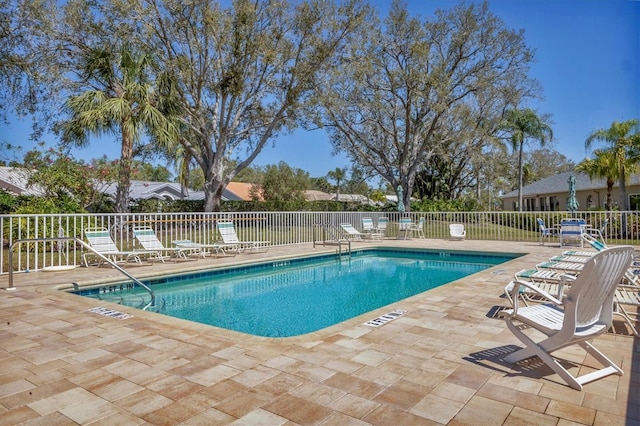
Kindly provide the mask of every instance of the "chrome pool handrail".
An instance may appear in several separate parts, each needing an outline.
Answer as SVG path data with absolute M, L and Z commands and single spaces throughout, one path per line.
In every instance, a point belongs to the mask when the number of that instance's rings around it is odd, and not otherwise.
M 32 238 L 16 240 L 10 245 L 8 256 L 9 268 L 9 272 L 8 276 L 9 280 L 9 285 L 7 290 L 13 290 L 17 289 L 13 285 L 13 249 L 20 244 L 30 242 L 64 241 L 74 241 L 93 253 L 99 257 L 104 261 L 146 290 L 151 295 L 151 302 L 142 310 L 155 306 L 156 298 L 155 294 L 151 288 L 122 268 L 115 262 L 98 252 L 85 242 L 75 237 L 48 237 L 46 238 Z
M 327 233 L 331 237 L 333 242 L 338 245 L 338 255 L 341 256 L 342 254 L 342 243 L 346 242 L 348 246 L 348 255 L 351 256 L 351 241 L 348 239 L 340 238 L 342 231 L 335 226 L 328 223 L 315 223 L 313 230 L 313 246 L 315 249 L 316 241 L 316 229 L 319 227 L 323 229 L 322 242 L 324 247 L 327 243 L 325 236 Z

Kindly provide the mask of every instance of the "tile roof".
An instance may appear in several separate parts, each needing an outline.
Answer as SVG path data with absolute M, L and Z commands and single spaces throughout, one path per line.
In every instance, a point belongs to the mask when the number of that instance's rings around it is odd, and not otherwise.
M 226 190 L 233 194 L 234 198 L 230 198 L 230 200 L 247 201 L 251 201 L 252 199 L 250 192 L 253 185 L 252 183 L 238 182 L 229 182 L 226 188 Z M 263 200 L 259 194 L 259 200 Z
M 34 185 L 28 186 L 28 180 L 31 170 L 22 168 L 8 167 L 0 167 L 0 188 L 4 189 L 9 192 L 16 195 L 44 195 L 45 193 L 44 189 L 38 185 Z

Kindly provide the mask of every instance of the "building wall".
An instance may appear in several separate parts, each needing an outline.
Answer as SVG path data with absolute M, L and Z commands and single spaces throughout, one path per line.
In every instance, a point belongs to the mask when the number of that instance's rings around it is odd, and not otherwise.
M 564 192 L 530 195 L 523 195 L 523 211 L 566 211 L 568 192 Z M 596 190 L 580 190 L 576 191 L 576 195 L 579 205 L 579 210 L 604 210 L 607 197 L 607 190 L 604 188 Z M 631 210 L 640 210 L 640 185 L 629 185 L 627 188 L 627 195 L 630 199 Z M 509 211 L 513 211 L 517 210 L 517 196 L 503 199 L 503 210 Z M 612 189 L 612 200 L 615 208 L 617 208 L 620 198 L 620 191 L 617 185 Z

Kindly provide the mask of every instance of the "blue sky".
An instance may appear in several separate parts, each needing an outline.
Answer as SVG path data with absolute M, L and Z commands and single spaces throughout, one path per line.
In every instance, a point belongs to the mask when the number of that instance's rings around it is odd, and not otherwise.
M 596 129 L 609 127 L 612 122 L 640 118 L 640 1 L 622 0 L 493 0 L 488 2 L 491 10 L 504 21 L 507 27 L 517 30 L 524 29 L 526 44 L 537 52 L 530 74 L 541 82 L 545 100 L 529 105 L 539 112 L 552 114 L 554 141 L 552 146 L 572 160 L 577 162 L 588 156 L 584 144 L 587 134 Z M 260 165 L 273 164 L 283 161 L 290 165 L 307 171 L 314 177 L 324 176 L 329 170 L 350 166 L 345 156 L 333 156 L 331 145 L 323 131 L 297 131 L 274 141 L 275 149 L 269 143 L 253 164 Z M 29 148 L 28 136 L 29 121 L 0 125 L 0 140 Z M 410 11 L 424 19 L 431 16 L 435 9 L 457 6 L 458 0 L 411 0 L 407 2 Z M 95 142 L 89 149 L 73 151 L 75 156 L 86 160 L 106 154 L 111 158 L 118 158 L 119 148 L 115 140 L 112 144 Z M 375 4 L 384 17 L 392 1 L 376 0 Z

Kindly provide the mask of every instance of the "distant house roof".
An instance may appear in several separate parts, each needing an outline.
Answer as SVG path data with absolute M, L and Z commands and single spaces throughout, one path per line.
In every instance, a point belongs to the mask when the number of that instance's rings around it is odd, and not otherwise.
M 351 203 L 356 203 L 367 204 L 371 205 L 375 204 L 374 202 L 364 195 L 358 194 L 342 194 L 328 193 L 322 191 L 316 190 L 304 190 L 306 201 L 335 201 Z
M 180 183 L 132 180 L 129 195 L 131 199 L 188 200 L 204 200 L 204 191 L 186 190 L 183 195 Z M 37 185 L 27 186 L 28 178 L 32 170 L 16 167 L 0 167 L 0 188 L 14 195 L 45 195 L 45 190 Z M 237 201 L 250 200 L 249 191 L 252 185 L 248 183 L 231 182 L 223 192 L 222 201 L 236 200 Z M 102 192 L 111 197 L 115 197 L 117 186 L 116 182 L 101 186 Z
M 186 190 L 183 195 L 181 184 L 174 182 L 161 182 L 132 180 L 130 185 L 129 196 L 132 200 L 148 199 L 169 200 L 204 200 L 204 191 Z M 0 188 L 16 195 L 44 195 L 45 191 L 36 185 L 27 188 L 29 170 L 23 168 L 5 167 L 0 167 Z M 230 182 L 222 193 L 222 201 L 248 201 L 252 199 L 250 194 L 253 184 L 242 182 Z M 327 200 L 334 199 L 335 195 L 330 194 L 319 191 L 304 191 L 308 200 Z M 340 194 L 340 201 L 365 203 L 370 202 L 366 196 L 354 194 Z M 117 186 L 116 182 L 101 186 L 102 192 L 111 197 L 115 197 Z
M 37 185 L 27 186 L 29 175 L 32 171 L 28 169 L 11 167 L 0 167 L 0 187 L 10 193 L 16 195 L 44 195 L 45 193 L 44 189 Z
M 569 171 L 548 177 L 522 187 L 522 194 L 524 197 L 561 192 L 566 192 L 568 189 L 568 180 L 571 175 L 575 176 L 576 180 L 576 191 L 606 189 L 606 179 L 597 179 L 591 180 L 587 174 L 581 172 Z M 629 185 L 640 185 L 640 174 L 635 174 L 630 177 Z M 518 193 L 517 189 L 505 194 L 500 198 L 506 198 L 517 197 Z M 618 185 L 617 179 L 614 186 Z
M 305 195 L 305 199 L 308 201 L 327 201 L 332 199 L 333 195 L 322 191 L 316 190 L 306 190 L 304 191 Z
M 163 182 L 141 181 L 131 180 L 130 195 L 130 199 L 146 199 L 175 200 L 183 199 L 186 200 L 204 200 L 204 191 L 199 191 L 187 190 L 183 197 L 181 191 L 181 184 L 173 182 Z M 250 200 L 247 189 L 251 184 L 231 182 L 224 190 L 222 196 L 222 201 L 245 201 Z M 103 191 L 109 195 L 115 196 L 117 184 L 111 184 Z
M 344 194 L 340 193 L 336 198 L 336 194 L 333 194 L 331 198 L 333 200 L 343 202 L 359 203 L 361 204 L 376 205 L 376 203 L 364 195 L 358 194 Z
M 385 198 L 387 203 L 396 204 L 398 200 L 398 199 L 397 195 L 385 195 Z M 417 201 L 418 199 L 414 197 L 410 197 L 410 200 L 413 201 Z
M 183 197 L 180 183 L 170 182 L 159 182 L 132 180 L 130 186 L 129 195 L 131 199 L 147 199 L 170 200 L 177 200 L 181 199 L 192 200 L 199 200 L 204 199 L 204 195 L 203 191 L 186 191 Z M 115 196 L 117 188 L 117 184 L 113 183 L 106 186 L 103 190 L 104 193 L 111 196 Z
M 254 185 L 252 183 L 238 182 L 230 182 L 225 189 L 234 197 L 228 200 L 243 201 L 252 201 L 251 190 Z M 258 194 L 258 200 L 263 201 L 262 195 Z

